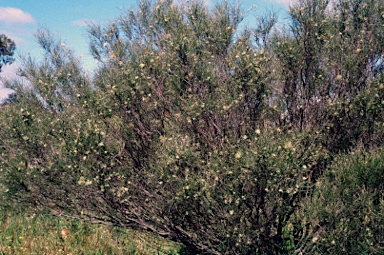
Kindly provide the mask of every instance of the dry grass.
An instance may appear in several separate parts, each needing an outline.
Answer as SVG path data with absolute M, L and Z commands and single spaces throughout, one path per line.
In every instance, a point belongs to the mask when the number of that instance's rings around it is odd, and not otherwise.
M 1 215 L 2 222 L 0 232 L 0 254 L 39 255 L 62 255 L 76 255 L 80 254 L 84 255 L 125 254 L 140 254 L 144 255 L 155 254 L 177 254 L 179 246 L 149 233 L 120 228 L 97 225 L 93 225 L 78 221 L 58 218 L 49 216 L 39 215 L 26 216 L 22 215 L 11 215 L 3 212 Z

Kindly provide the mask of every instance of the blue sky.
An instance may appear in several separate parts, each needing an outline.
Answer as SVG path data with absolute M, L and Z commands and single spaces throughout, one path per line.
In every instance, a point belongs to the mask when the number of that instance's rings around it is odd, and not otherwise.
M 101 23 L 105 23 L 119 16 L 125 10 L 137 6 L 137 0 L 115 0 L 111 1 L 101 0 L 68 0 L 64 1 L 54 0 L 0 0 L 0 34 L 5 34 L 16 42 L 17 51 L 16 53 L 17 61 L 12 65 L 3 67 L 3 72 L 0 73 L 0 77 L 15 77 L 16 70 L 20 62 L 18 56 L 28 54 L 38 59 L 41 57 L 41 52 L 33 36 L 33 35 L 39 27 L 45 27 L 58 36 L 63 39 L 67 46 L 72 48 L 78 56 L 82 55 L 83 66 L 91 72 L 94 62 L 88 51 L 88 39 L 86 31 L 86 21 Z M 278 11 L 282 15 L 287 8 L 291 0 L 240 0 L 244 10 L 246 10 L 255 4 L 257 6 L 256 10 L 262 11 L 268 8 Z M 0 80 L 0 100 L 5 91 L 2 87 Z M 217 0 L 206 0 L 208 4 L 214 4 Z

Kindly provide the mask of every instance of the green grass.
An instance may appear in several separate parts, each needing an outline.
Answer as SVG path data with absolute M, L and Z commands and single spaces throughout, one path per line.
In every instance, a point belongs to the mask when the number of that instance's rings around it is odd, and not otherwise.
M 143 254 L 141 255 L 154 254 L 160 254 L 164 255 L 177 254 L 180 247 L 180 245 L 170 242 L 150 233 L 115 227 L 99 225 L 94 225 L 75 220 L 55 217 L 38 214 L 33 215 L 13 214 L 4 212 L 0 212 L 0 255 L 4 254 L 27 255 L 56 255 L 102 255 L 106 254 L 110 255 Z

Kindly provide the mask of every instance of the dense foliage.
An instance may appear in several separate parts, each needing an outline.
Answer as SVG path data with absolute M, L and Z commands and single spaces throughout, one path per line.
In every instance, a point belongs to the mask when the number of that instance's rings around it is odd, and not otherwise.
M 179 6 L 170 0 L 154 1 L 142 0 L 137 10 L 130 10 L 115 21 L 103 26 L 91 25 L 89 29 L 91 53 L 100 62 L 92 80 L 87 76 L 72 51 L 44 29 L 35 34 L 46 55 L 40 62 L 27 58 L 20 72 L 29 82 L 27 86 L 15 81 L 7 84 L 19 94 L 13 102 L 0 108 L 2 131 L 0 138 L 2 193 L 4 204 L 22 203 L 48 210 L 55 214 L 94 222 L 147 230 L 183 244 L 189 253 L 224 254 L 297 254 L 383 253 L 384 243 L 381 217 L 384 213 L 381 181 L 384 171 L 380 148 L 383 136 L 384 50 L 384 2 L 375 0 L 300 1 L 290 9 L 291 21 L 283 28 L 276 25 L 276 17 L 267 15 L 259 17 L 254 28 L 239 29 L 243 16 L 239 7 L 223 2 L 210 9 L 197 0 Z

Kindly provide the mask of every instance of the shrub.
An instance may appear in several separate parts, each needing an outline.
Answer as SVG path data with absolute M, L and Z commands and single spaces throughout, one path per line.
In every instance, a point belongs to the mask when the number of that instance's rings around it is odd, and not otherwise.
M 383 186 L 382 181 L 384 177 L 383 152 L 382 148 L 370 153 L 358 151 L 351 155 L 338 157 L 335 161 L 329 168 L 324 176 L 318 183 L 313 197 L 307 199 L 303 207 L 302 214 L 298 214 L 297 221 L 306 223 L 301 233 L 303 237 L 297 251 L 302 253 L 319 254 L 382 254 L 384 250 L 383 227 Z
M 341 100 L 327 107 L 324 114 L 326 119 L 323 133 L 325 133 L 327 137 L 326 139 L 327 147 L 331 152 L 347 151 L 356 146 L 361 146 L 364 148 L 369 149 L 381 144 L 383 132 L 384 111 L 382 98 L 384 90 L 384 85 L 379 81 L 373 84 L 371 89 L 362 91 L 352 98 L 348 100 Z
M 74 54 L 60 41 L 45 30 L 39 30 L 36 37 L 46 53 L 42 62 L 26 59 L 20 73 L 29 81 L 26 85 L 16 81 L 7 85 L 17 91 L 18 99 L 0 109 L 3 132 L 0 136 L 2 194 L 10 207 L 15 203 L 24 203 L 43 208 L 58 216 L 66 216 L 94 222 L 147 230 L 184 244 L 188 253 L 227 254 L 289 254 L 320 249 L 315 242 L 323 229 L 334 229 L 321 214 L 326 207 L 318 194 L 329 194 L 314 184 L 324 183 L 327 188 L 329 175 L 322 176 L 338 153 L 345 153 L 353 146 L 376 148 L 382 137 L 382 64 L 378 56 L 382 56 L 380 26 L 382 22 L 380 5 L 374 4 L 375 10 L 353 1 L 340 1 L 331 12 L 327 1 L 303 1 L 291 8 L 292 26 L 291 34 L 273 29 L 276 18 L 260 18 L 257 29 L 243 30 L 238 28 L 243 17 L 239 8 L 224 1 L 209 10 L 202 2 L 192 1 L 182 6 L 167 1 L 140 1 L 138 10 L 127 11 L 124 16 L 104 26 L 91 25 L 89 29 L 92 54 L 100 62 L 92 80 L 86 76 Z M 372 42 L 371 46 L 362 45 L 363 53 L 358 52 L 358 69 L 349 66 L 351 59 L 341 52 L 333 53 L 341 46 L 360 39 L 366 34 Z M 344 13 L 348 20 L 363 18 L 365 33 L 352 21 L 343 29 Z M 335 178 L 328 182 L 337 186 L 342 180 Z M 356 13 L 346 12 L 356 4 Z M 349 46 L 348 53 L 355 51 Z M 318 207 L 311 205 L 318 201 Z

